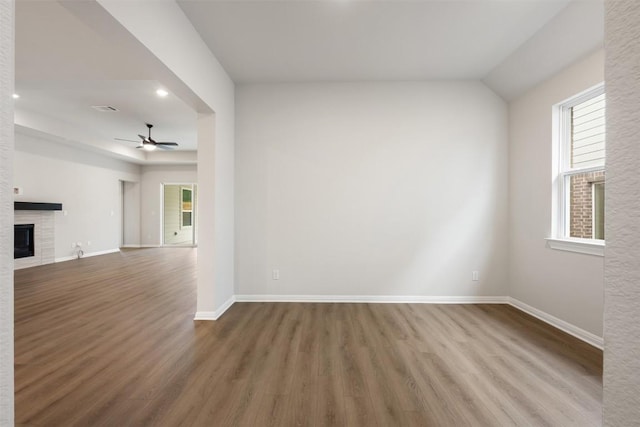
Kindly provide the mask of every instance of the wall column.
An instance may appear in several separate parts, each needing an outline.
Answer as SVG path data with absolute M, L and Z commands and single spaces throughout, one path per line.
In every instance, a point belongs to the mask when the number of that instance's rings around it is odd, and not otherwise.
M 197 293 L 197 306 L 196 319 L 211 320 L 217 317 L 214 313 L 216 306 L 215 284 L 216 272 L 215 266 L 216 250 L 215 207 L 216 203 L 215 180 L 215 114 L 199 114 L 197 123 L 198 141 L 198 214 L 201 218 L 198 222 L 199 229 L 198 234 Z
M 14 143 L 14 111 L 12 95 L 14 91 L 14 44 L 15 6 L 13 0 L 0 1 L 0 426 L 11 426 L 14 422 L 14 359 L 13 270 L 13 165 Z
M 636 426 L 640 417 L 640 265 L 640 58 L 640 2 L 636 0 L 607 0 L 605 8 L 605 72 L 607 107 L 606 225 L 604 337 L 604 389 L 603 408 L 604 426 Z

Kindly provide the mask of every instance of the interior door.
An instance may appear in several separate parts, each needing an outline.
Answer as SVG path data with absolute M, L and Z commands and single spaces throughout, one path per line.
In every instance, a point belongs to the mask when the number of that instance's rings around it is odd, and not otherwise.
M 195 245 L 196 216 L 196 198 L 197 196 L 195 184 L 189 183 L 187 184 L 164 184 L 163 189 L 163 244 L 169 246 L 191 246 Z

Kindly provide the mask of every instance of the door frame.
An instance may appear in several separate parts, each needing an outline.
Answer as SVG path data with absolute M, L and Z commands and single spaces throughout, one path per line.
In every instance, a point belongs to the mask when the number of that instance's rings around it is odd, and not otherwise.
M 160 227 L 161 247 L 197 247 L 196 231 L 197 225 L 198 210 L 197 193 L 197 182 L 162 182 L 160 185 Z M 165 220 L 165 206 L 164 202 L 165 188 L 166 185 L 173 186 L 190 186 L 192 189 L 192 205 L 193 203 L 192 217 L 191 244 L 183 245 L 169 244 L 165 242 L 165 234 L 164 230 Z

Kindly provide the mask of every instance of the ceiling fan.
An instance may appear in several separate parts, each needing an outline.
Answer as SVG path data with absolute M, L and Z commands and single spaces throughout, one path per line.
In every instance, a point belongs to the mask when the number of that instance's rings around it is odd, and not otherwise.
M 148 130 L 148 136 L 138 135 L 142 140 L 141 144 L 135 148 L 143 149 L 147 151 L 152 151 L 158 148 L 164 150 L 172 150 L 179 145 L 175 142 L 158 142 L 151 138 L 151 130 L 153 126 L 152 124 L 146 123 Z M 116 140 L 134 142 L 138 142 L 136 141 L 119 138 L 113 138 Z

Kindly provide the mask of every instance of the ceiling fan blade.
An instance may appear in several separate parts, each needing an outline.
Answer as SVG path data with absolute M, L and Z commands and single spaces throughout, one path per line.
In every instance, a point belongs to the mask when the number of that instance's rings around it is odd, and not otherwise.
M 122 141 L 137 143 L 140 141 L 138 141 L 133 140 L 118 138 L 114 138 L 115 140 Z
M 151 138 L 151 128 L 154 126 L 148 123 L 146 125 L 149 131 L 149 136 L 144 136 L 138 133 L 138 137 L 142 140 L 141 145 L 138 145 L 136 148 L 151 151 L 156 148 L 164 150 L 171 150 L 178 146 L 178 143 L 174 142 L 157 142 Z M 140 142 L 136 141 L 130 141 L 133 142 L 137 142 L 140 144 Z M 121 139 L 124 141 L 129 141 L 131 140 L 127 140 Z

